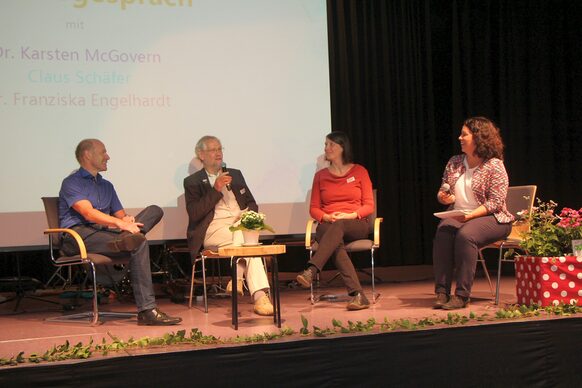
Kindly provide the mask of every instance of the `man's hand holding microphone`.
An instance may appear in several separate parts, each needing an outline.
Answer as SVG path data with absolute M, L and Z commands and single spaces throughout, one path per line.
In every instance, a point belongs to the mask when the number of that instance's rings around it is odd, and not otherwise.
M 221 192 L 224 187 L 226 187 L 228 191 L 231 191 L 231 186 L 232 178 L 227 170 L 226 165 L 225 163 L 222 163 L 221 170 L 214 184 L 214 189 L 220 192 Z

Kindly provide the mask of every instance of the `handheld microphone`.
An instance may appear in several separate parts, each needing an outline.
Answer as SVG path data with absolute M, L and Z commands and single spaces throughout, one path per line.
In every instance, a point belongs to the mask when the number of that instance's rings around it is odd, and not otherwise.
M 221 169 L 222 167 L 222 172 L 227 172 L 226 163 L 222 162 Z M 226 187 L 228 191 L 231 191 L 231 185 L 229 184 L 227 184 Z
M 441 187 L 441 191 L 442 191 L 448 194 L 451 194 L 450 185 L 448 183 L 444 183 Z

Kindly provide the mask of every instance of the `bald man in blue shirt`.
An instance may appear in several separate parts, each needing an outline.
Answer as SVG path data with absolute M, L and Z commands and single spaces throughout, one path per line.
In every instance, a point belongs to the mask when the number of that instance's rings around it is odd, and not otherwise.
M 174 325 L 181 322 L 181 318 L 168 316 L 157 308 L 152 284 L 150 264 L 149 249 L 145 234 L 159 222 L 163 215 L 162 209 L 155 205 L 149 206 L 134 217 L 126 213 L 112 184 L 101 176 L 100 172 L 107 170 L 107 163 L 110 158 L 103 143 L 96 139 L 84 139 L 78 145 L 74 153 L 81 167 L 63 180 L 59 196 L 59 218 L 60 228 L 72 228 L 82 237 L 89 252 L 100 253 L 113 258 L 130 255 L 130 279 L 138 311 L 138 325 Z M 72 238 L 64 234 L 62 249 L 68 255 L 78 254 L 78 247 Z

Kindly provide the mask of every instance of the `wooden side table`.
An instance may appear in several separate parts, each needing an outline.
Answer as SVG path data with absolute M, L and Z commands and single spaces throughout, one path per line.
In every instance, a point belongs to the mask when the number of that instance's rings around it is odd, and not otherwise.
M 279 292 L 278 275 L 278 268 L 277 255 L 286 253 L 286 245 L 270 245 L 242 246 L 228 245 L 218 248 L 218 254 L 221 256 L 227 256 L 231 257 L 232 294 L 231 298 L 232 302 L 232 324 L 234 329 L 238 331 L 238 315 L 237 292 L 237 263 L 239 259 L 247 257 L 257 257 L 272 256 L 272 285 L 271 293 L 273 301 L 274 313 L 274 322 L 279 329 L 281 326 L 280 300 Z

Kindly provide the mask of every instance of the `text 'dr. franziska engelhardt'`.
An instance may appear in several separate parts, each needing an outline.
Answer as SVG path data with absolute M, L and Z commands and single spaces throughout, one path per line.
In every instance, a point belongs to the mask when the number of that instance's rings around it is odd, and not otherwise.
M 15 106 L 57 107 L 62 107 L 81 108 L 85 107 L 104 108 L 114 110 L 125 108 L 167 108 L 171 107 L 171 100 L 170 96 L 163 94 L 159 95 L 147 96 L 130 93 L 125 95 L 115 96 L 109 96 L 97 93 L 93 93 L 87 96 L 84 95 L 66 94 L 57 93 L 53 95 L 34 95 L 15 92 L 12 97 L 12 104 Z

